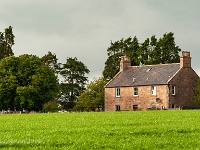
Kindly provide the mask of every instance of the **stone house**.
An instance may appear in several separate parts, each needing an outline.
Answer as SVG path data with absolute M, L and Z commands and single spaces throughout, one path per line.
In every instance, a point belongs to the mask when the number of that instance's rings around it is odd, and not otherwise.
M 153 65 L 135 66 L 131 66 L 130 59 L 126 56 L 122 56 L 120 63 L 120 70 L 115 76 L 115 77 L 108 82 L 105 87 L 105 111 L 129 110 L 133 110 L 160 109 L 181 108 L 186 107 L 199 107 L 190 100 L 196 87 L 199 76 L 195 72 L 191 67 L 191 61 L 190 52 L 184 51 L 180 57 L 180 63 L 164 64 Z

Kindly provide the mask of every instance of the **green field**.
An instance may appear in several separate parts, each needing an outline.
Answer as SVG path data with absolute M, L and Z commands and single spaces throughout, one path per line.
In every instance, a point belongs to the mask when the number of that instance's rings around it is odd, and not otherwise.
M 74 149 L 72 150 L 81 149 L 123 149 L 148 149 L 152 150 L 157 149 L 200 149 L 200 110 L 181 110 L 172 111 L 166 110 L 164 111 L 146 111 L 108 112 L 103 112 L 95 113 L 91 112 L 85 113 L 72 113 L 38 114 L 20 114 L 0 115 L 0 149 Z

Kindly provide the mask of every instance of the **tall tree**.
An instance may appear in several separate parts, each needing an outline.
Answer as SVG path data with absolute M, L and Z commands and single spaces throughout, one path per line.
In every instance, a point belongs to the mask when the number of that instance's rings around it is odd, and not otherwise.
M 107 50 L 108 57 L 105 63 L 105 68 L 104 66 L 103 74 L 104 78 L 108 79 L 109 80 L 113 78 L 115 74 L 119 71 L 119 67 L 120 57 L 124 55 L 130 56 L 131 64 L 136 66 L 141 65 L 145 65 L 167 63 L 175 63 L 179 62 L 179 52 L 182 50 L 177 46 L 176 45 L 174 39 L 174 35 L 171 31 L 170 33 L 165 33 L 162 38 L 161 37 L 158 41 L 154 34 L 151 38 L 147 38 L 144 42 L 140 44 L 139 45 L 138 40 L 135 36 L 133 39 L 130 37 L 124 40 L 124 39 L 115 42 L 111 42 L 110 48 L 109 46 Z
M 160 46 L 158 42 L 156 37 L 155 36 L 154 34 L 151 38 L 151 39 L 149 47 L 150 50 L 149 55 L 149 64 L 160 64 L 161 62 L 161 51 Z
M 78 61 L 76 57 L 74 58 L 67 58 L 66 63 L 64 64 L 62 64 L 60 74 L 64 79 L 64 80 L 60 85 L 60 97 L 61 101 L 65 104 L 65 108 L 68 109 L 74 108 L 73 107 L 74 105 L 77 100 L 77 99 L 81 92 L 85 89 L 85 85 L 87 81 L 87 77 L 85 77 L 85 74 L 88 74 L 89 72 L 88 68 L 80 61 Z
M 149 44 L 150 42 L 148 37 L 144 42 L 144 44 L 143 42 L 139 48 L 138 55 L 139 55 L 139 59 L 141 64 L 145 64 L 145 65 L 149 64 L 149 56 L 150 52 L 149 48 Z
M 97 109 L 99 110 L 97 111 L 104 110 L 104 86 L 105 86 L 107 82 L 103 77 L 96 79 L 88 84 L 86 88 L 80 95 L 78 99 L 78 101 L 75 108 L 80 111 L 95 111 Z
M 16 43 L 14 43 L 14 39 L 15 37 L 13 33 L 12 28 L 10 25 L 8 28 L 6 28 L 4 32 L 0 32 L 0 59 L 2 59 L 8 56 L 13 56 L 14 54 L 12 50 L 12 46 Z
M 49 66 L 57 75 L 59 72 L 59 70 L 60 66 L 59 68 L 60 64 L 56 61 L 58 60 L 55 53 L 53 55 L 49 50 L 48 54 L 47 54 L 40 59 L 43 61 L 46 66 Z
M 130 46 L 127 48 L 130 50 L 127 50 L 126 55 L 130 57 L 131 63 L 131 65 L 138 66 L 140 64 L 139 61 L 138 50 L 139 52 L 139 43 L 137 37 L 135 36 L 130 43 Z
M 119 70 L 119 64 L 121 56 L 126 55 L 130 57 L 131 63 L 133 65 L 138 65 L 139 63 L 138 53 L 139 47 L 138 39 L 135 36 L 133 39 L 130 37 L 126 39 L 122 39 L 113 43 L 114 42 L 111 42 L 111 46 L 107 49 L 108 58 L 105 63 L 105 68 L 104 66 L 103 74 L 104 78 L 109 79 L 111 79 Z
M 116 53 L 118 54 L 115 54 L 111 56 L 109 56 L 105 63 L 105 68 L 104 66 L 103 74 L 104 78 L 109 79 L 107 80 L 113 79 L 111 78 L 115 76 L 114 75 L 118 72 L 120 68 L 119 69 L 119 64 L 121 56 L 122 56 L 121 53 Z
M 178 45 L 177 47 L 174 40 L 174 33 L 170 32 L 171 33 L 166 33 L 163 35 L 163 39 L 162 37 L 158 42 L 159 47 L 161 52 L 161 62 L 162 64 L 169 63 L 176 63 L 180 61 L 179 57 L 179 53 L 181 50 Z
M 32 55 L 25 54 L 18 57 L 12 56 L 4 58 L 0 62 L 0 110 L 9 108 L 12 110 L 16 109 L 17 110 L 22 110 L 23 108 L 27 110 L 33 110 L 38 111 L 43 109 L 43 104 L 49 101 L 54 100 L 57 94 L 58 84 L 57 78 L 52 70 L 48 67 L 44 65 L 39 57 Z

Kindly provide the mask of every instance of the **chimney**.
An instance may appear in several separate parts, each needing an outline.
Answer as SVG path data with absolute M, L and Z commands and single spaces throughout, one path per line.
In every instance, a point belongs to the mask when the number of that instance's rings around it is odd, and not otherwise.
M 180 56 L 180 67 L 183 68 L 190 68 L 191 66 L 191 61 L 190 52 L 186 51 L 182 51 L 182 56 Z
M 120 66 L 120 71 L 124 71 L 125 70 L 130 66 L 131 66 L 130 58 L 127 56 L 123 56 L 121 57 Z

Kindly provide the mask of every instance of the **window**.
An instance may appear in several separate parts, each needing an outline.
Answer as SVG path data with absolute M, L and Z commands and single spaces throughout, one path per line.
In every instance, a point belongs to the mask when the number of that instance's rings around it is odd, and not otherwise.
M 152 109 L 156 109 L 156 104 L 152 104 Z
M 116 105 L 115 108 L 116 111 L 120 111 L 120 105 Z
M 134 87 L 134 96 L 138 96 L 138 87 Z
M 156 86 L 153 86 L 151 87 L 152 95 L 156 95 Z
M 174 104 L 172 104 L 172 108 L 175 108 Z
M 172 86 L 172 95 L 175 95 L 175 86 Z
M 133 110 L 138 110 L 138 105 L 133 105 Z
M 116 88 L 116 97 L 120 97 L 120 88 Z

